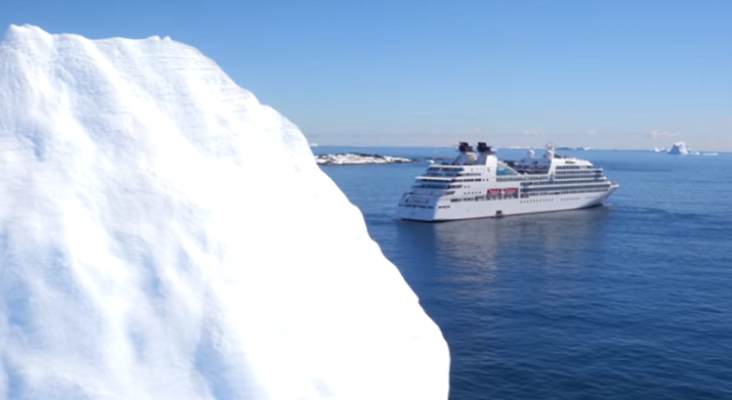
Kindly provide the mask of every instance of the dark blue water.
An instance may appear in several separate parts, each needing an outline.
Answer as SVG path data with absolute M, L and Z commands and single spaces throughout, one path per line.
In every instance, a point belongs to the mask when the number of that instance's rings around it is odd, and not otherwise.
M 575 153 L 605 168 L 608 178 L 621 184 L 608 206 L 586 210 L 436 224 L 395 221 L 393 217 L 398 198 L 427 164 L 322 167 L 354 204 L 361 208 L 371 234 L 420 298 L 425 311 L 439 324 L 451 350 L 451 399 L 642 399 L 732 399 L 732 155 L 679 157 L 647 152 L 614 152 L 595 151 Z M 401 156 L 428 157 L 455 155 L 451 149 L 315 149 L 317 153 L 351 150 Z M 521 158 L 523 151 L 500 151 L 501 158 Z

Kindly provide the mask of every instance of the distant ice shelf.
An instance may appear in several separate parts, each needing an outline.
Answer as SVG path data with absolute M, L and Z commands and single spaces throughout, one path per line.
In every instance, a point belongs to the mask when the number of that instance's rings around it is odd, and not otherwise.
M 415 162 L 418 160 L 401 157 L 395 157 L 375 154 L 353 153 L 339 153 L 337 154 L 316 155 L 315 158 L 316 163 L 320 165 L 348 165 L 371 164 L 384 164 L 407 163 Z

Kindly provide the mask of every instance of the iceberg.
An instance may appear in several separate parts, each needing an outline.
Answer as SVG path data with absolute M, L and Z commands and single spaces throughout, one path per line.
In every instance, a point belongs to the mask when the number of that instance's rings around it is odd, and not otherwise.
M 316 163 L 322 165 L 349 165 L 372 164 L 383 164 L 406 163 L 417 162 L 414 159 L 374 154 L 356 153 L 339 153 L 337 154 L 326 154 L 314 156 Z
M 450 352 L 440 330 L 421 308 L 418 298 L 368 234 L 362 214 L 318 167 L 304 136 L 295 125 L 236 84 L 213 62 L 194 48 L 165 38 L 89 40 L 72 34 L 50 35 L 36 26 L 10 26 L 0 46 L 0 397 L 11 399 L 369 399 L 447 399 Z
M 690 154 L 689 150 L 685 142 L 681 141 L 683 142 L 678 142 L 673 144 L 671 150 L 669 150 L 668 154 L 675 155 L 686 155 Z
M 699 151 L 695 151 L 689 148 L 685 142 L 681 141 L 673 144 L 672 148 L 668 152 L 668 154 L 675 155 L 703 155 Z

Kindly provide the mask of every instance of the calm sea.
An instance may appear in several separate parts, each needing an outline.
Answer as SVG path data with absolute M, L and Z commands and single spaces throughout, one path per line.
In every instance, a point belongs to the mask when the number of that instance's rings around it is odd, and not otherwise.
M 370 233 L 420 298 L 424 308 L 440 327 L 451 349 L 451 400 L 486 399 L 639 399 L 732 399 L 732 155 L 679 157 L 648 152 L 563 152 L 579 156 L 605 168 L 607 177 L 622 184 L 608 206 L 585 210 L 437 224 L 396 221 L 393 214 L 400 195 L 426 167 L 426 163 L 395 165 L 335 166 L 322 168 L 364 214 Z M 412 157 L 452 157 L 454 149 L 384 148 L 317 148 L 313 149 L 316 154 L 353 151 Z M 499 151 L 500 158 L 519 159 L 523 151 Z

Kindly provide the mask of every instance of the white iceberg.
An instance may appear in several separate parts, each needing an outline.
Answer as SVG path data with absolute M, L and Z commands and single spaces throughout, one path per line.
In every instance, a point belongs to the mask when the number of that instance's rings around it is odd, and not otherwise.
M 33 26 L 11 26 L 0 46 L 0 397 L 11 399 L 371 399 L 447 399 L 450 353 L 438 327 L 425 313 L 400 274 L 369 237 L 362 215 L 315 163 L 307 142 L 295 125 L 236 85 L 215 63 L 190 46 L 155 37 L 144 40 L 113 39 L 92 41 L 75 35 L 51 35 Z
M 405 163 L 415 162 L 415 160 L 402 157 L 395 157 L 375 154 L 355 153 L 339 153 L 337 154 L 327 154 L 314 156 L 316 163 L 322 165 L 345 165 L 368 164 L 382 164 Z
M 683 142 L 678 142 L 673 144 L 672 148 L 668 151 L 668 154 L 675 155 L 686 155 L 690 154 L 688 147 L 686 143 L 682 141 Z
M 675 155 L 700 155 L 701 153 L 693 150 L 689 148 L 685 142 L 681 141 L 673 144 L 672 148 L 668 152 L 668 154 Z

